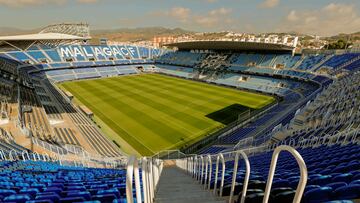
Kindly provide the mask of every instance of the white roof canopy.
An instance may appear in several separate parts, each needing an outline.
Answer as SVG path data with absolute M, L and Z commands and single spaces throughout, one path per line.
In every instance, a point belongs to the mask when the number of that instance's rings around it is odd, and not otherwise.
M 83 43 L 91 38 L 88 24 L 80 23 L 63 23 L 61 24 L 56 24 L 48 26 L 39 33 L 35 34 L 30 34 L 10 36 L 0 36 L 0 51 L 10 51 L 14 50 L 23 51 L 28 49 L 32 46 L 37 44 L 41 44 L 50 47 L 56 47 L 60 45 L 67 44 L 74 44 Z
M 55 47 L 60 45 L 63 44 L 76 43 L 82 41 L 84 41 L 90 39 L 90 37 L 85 37 L 73 35 L 58 33 L 39 33 L 37 34 L 18 35 L 12 36 L 0 36 L 0 49 L 4 49 L 4 46 L 10 46 L 12 50 L 13 49 L 21 51 L 26 50 L 34 44 L 43 44 L 51 47 Z

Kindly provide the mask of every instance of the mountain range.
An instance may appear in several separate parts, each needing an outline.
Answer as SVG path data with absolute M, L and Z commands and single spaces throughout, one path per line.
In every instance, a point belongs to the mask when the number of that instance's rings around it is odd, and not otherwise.
M 142 28 L 130 28 L 108 29 L 95 29 L 91 30 L 91 34 L 93 38 L 93 42 L 97 42 L 101 38 L 107 38 L 108 40 L 126 42 L 133 42 L 147 40 L 152 40 L 156 36 L 176 36 L 184 34 L 192 34 L 196 32 L 185 30 L 181 28 L 176 28 L 170 29 L 172 28 L 156 27 L 144 27 Z M 22 29 L 11 27 L 0 27 L 0 36 L 13 35 L 17 35 L 35 33 L 39 32 L 41 30 L 40 28 L 34 29 Z M 341 39 L 349 39 L 350 35 L 352 40 L 360 40 L 360 32 L 350 34 L 346 34 L 342 33 L 334 36 L 322 38 L 331 41 L 335 41 Z M 300 33 L 296 33 L 297 35 L 302 36 L 307 38 L 311 38 L 314 36 L 308 35 L 301 35 Z M 273 34 L 295 34 L 295 32 L 290 32 L 288 33 L 270 33 Z

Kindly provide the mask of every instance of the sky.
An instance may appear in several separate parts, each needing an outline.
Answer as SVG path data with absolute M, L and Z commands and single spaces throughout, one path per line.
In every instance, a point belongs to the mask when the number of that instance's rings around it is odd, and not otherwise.
M 161 26 L 171 28 L 179 27 L 184 29 L 201 32 L 222 31 L 230 31 L 248 33 L 281 32 L 287 32 L 292 31 L 323 36 L 328 36 L 340 33 L 350 33 L 360 31 L 360 0 L 0 0 L 0 27 L 13 27 L 27 29 L 39 28 L 50 24 L 66 22 L 84 22 L 89 23 L 92 29 L 128 28 Z

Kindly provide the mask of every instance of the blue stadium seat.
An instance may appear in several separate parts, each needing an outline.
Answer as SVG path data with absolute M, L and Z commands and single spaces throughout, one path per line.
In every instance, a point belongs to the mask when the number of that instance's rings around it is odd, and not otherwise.
M 60 200 L 60 196 L 58 194 L 54 194 L 48 193 L 49 194 L 45 194 L 37 195 L 35 199 L 36 200 L 49 200 L 53 202 L 58 202 Z
M 27 201 L 31 200 L 31 198 L 27 195 L 13 194 L 15 195 L 11 195 L 4 198 L 4 202 L 10 202 L 25 203 Z
M 347 182 L 347 183 L 351 181 L 353 175 L 351 173 L 347 173 L 345 174 L 341 174 L 336 176 L 332 178 L 332 182 Z
M 120 198 L 121 196 L 119 191 L 117 190 L 119 189 L 114 188 L 116 189 L 101 190 L 100 190 L 96 193 L 99 195 L 112 194 L 116 196 L 116 198 Z
M 360 198 L 360 184 L 354 184 L 356 185 L 351 185 L 339 187 L 340 188 L 335 189 L 334 193 L 334 197 L 337 199 L 355 199 Z
M 340 187 L 346 186 L 348 184 L 345 182 L 332 182 L 334 183 L 330 183 L 326 185 L 326 187 L 330 187 L 334 190 L 335 190 Z
M 103 195 L 96 195 L 92 196 L 93 201 L 94 200 L 98 200 L 102 202 L 111 202 L 116 199 L 116 195 L 114 194 L 105 194 Z
M 81 197 L 85 199 L 87 201 L 91 200 L 91 196 L 90 192 L 85 191 L 87 192 L 81 191 L 83 192 L 71 192 L 67 193 L 67 197 Z
M 304 202 L 309 203 L 314 203 L 323 202 L 331 200 L 332 192 L 332 188 L 330 187 L 319 187 L 321 188 L 316 188 L 305 192 L 303 199 L 304 199 Z
M 82 197 L 64 197 L 66 198 L 61 198 L 59 201 L 62 203 L 69 203 L 78 202 L 82 202 L 87 201 Z
M 17 193 L 13 190 L 5 189 L 0 189 L 0 196 L 4 196 L 2 197 L 13 195 Z

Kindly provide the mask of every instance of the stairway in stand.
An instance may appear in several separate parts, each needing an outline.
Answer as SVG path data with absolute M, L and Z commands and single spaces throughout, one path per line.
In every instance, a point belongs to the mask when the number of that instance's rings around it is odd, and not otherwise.
M 163 169 L 158 185 L 158 189 L 155 196 L 155 203 L 223 203 L 226 201 L 221 198 L 214 195 L 212 190 L 206 190 L 195 180 L 190 176 L 180 169 L 175 166 L 168 166 Z

